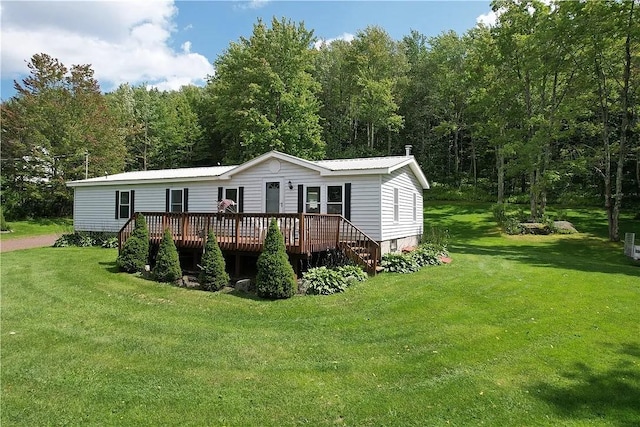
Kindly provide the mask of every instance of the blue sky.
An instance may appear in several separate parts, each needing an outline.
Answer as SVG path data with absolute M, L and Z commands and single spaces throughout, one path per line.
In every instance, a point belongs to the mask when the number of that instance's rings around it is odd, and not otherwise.
M 316 37 L 327 40 L 339 38 L 349 39 L 370 25 L 382 26 L 394 39 L 399 40 L 413 29 L 429 36 L 436 36 L 444 31 L 453 30 L 460 34 L 473 27 L 480 21 L 487 23 L 492 21 L 490 1 L 283 1 L 265 0 L 243 1 L 96 1 L 5 1 L 0 2 L 1 36 L 1 98 L 5 100 L 14 95 L 13 80 L 23 78 L 28 71 L 26 63 L 33 54 L 43 52 L 57 58 L 64 64 L 91 64 L 103 91 L 110 91 L 122 83 L 145 84 L 163 89 L 176 89 L 185 84 L 203 84 L 207 75 L 214 73 L 213 62 L 228 46 L 231 41 L 236 41 L 242 36 L 249 38 L 258 17 L 269 23 L 273 17 L 285 17 L 297 22 L 304 22 L 307 29 L 313 29 Z

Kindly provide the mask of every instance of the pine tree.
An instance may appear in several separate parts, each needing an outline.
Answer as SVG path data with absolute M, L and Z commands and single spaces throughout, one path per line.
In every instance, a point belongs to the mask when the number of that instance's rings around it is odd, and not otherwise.
M 283 237 L 275 219 L 272 219 L 265 239 L 263 251 L 259 257 L 257 263 L 257 294 L 263 298 L 278 299 L 290 298 L 297 292 L 297 284 L 294 271 L 289 261 L 286 251 Z
M 116 262 L 121 270 L 131 273 L 143 271 L 148 261 L 149 253 L 149 234 L 146 221 L 143 215 L 137 215 L 135 219 L 135 224 L 134 229 L 131 235 L 125 242 Z
M 182 274 L 179 259 L 178 252 L 172 237 L 171 232 L 168 228 L 166 228 L 163 237 L 161 241 L 156 259 L 156 263 L 153 270 L 156 280 L 163 282 L 172 282 L 180 278 Z
M 221 289 L 229 283 L 229 276 L 226 270 L 225 261 L 222 253 L 220 249 L 214 232 L 210 231 L 208 235 L 207 241 L 202 259 L 201 272 L 199 276 L 199 282 L 205 290 L 213 291 L 217 291 Z

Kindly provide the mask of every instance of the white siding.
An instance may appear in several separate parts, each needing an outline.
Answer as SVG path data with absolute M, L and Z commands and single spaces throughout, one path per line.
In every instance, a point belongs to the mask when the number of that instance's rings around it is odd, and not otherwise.
M 392 239 L 400 239 L 409 236 L 413 236 L 422 234 L 423 222 L 423 205 L 422 188 L 412 172 L 408 166 L 395 170 L 392 174 L 383 177 L 381 189 L 382 204 L 381 209 L 382 235 L 381 240 L 386 241 Z M 394 221 L 394 189 L 398 189 L 399 203 L 399 215 L 398 222 Z M 413 199 L 415 193 L 417 208 L 417 214 L 414 222 Z
M 189 212 L 215 212 L 217 208 L 217 184 L 201 182 L 184 183 L 135 185 L 124 185 L 85 187 L 76 187 L 74 199 L 74 229 L 80 231 L 119 231 L 128 219 L 115 219 L 115 191 L 126 191 L 135 190 L 134 209 L 138 212 L 165 212 L 166 188 L 189 188 L 188 208 Z
M 337 185 L 352 184 L 351 193 L 351 222 L 374 239 L 379 240 L 381 235 L 379 214 L 380 210 L 380 175 L 361 175 L 322 177 L 319 172 L 285 161 L 280 160 L 280 169 L 276 172 L 272 172 L 272 166 L 269 159 L 249 169 L 233 175 L 231 180 L 222 182 L 224 186 L 244 186 L 244 212 L 263 212 L 265 208 L 264 187 L 266 181 L 282 181 L 283 207 L 283 213 L 296 213 L 298 209 L 298 185 L 310 186 L 321 186 L 321 213 L 326 213 L 327 186 Z M 287 188 L 290 180 L 293 188 Z
M 115 219 L 115 192 L 135 190 L 135 211 L 165 212 L 165 192 L 167 188 L 189 188 L 188 212 L 213 212 L 217 211 L 218 187 L 232 188 L 244 187 L 244 213 L 265 212 L 265 181 L 281 181 L 282 213 L 296 213 L 298 209 L 298 185 L 309 186 L 319 186 L 321 190 L 321 213 L 326 213 L 327 186 L 351 183 L 351 222 L 375 240 L 384 241 L 422 234 L 423 214 L 422 188 L 409 166 L 398 169 L 389 175 L 365 174 L 342 176 L 321 176 L 319 172 L 284 160 L 278 160 L 279 166 L 270 158 L 234 175 L 229 180 L 193 181 L 175 182 L 171 184 L 138 184 L 83 187 L 75 187 L 74 208 L 74 226 L 75 230 L 98 231 L 117 231 L 126 223 L 127 219 Z M 393 188 L 399 189 L 399 221 L 393 222 Z M 413 201 L 414 193 L 417 201 L 417 216 L 414 222 Z M 290 180 L 293 188 L 287 188 Z

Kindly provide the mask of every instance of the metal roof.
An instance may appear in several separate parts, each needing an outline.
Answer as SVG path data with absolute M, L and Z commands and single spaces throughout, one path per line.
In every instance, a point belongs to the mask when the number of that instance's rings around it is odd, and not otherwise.
M 216 178 L 222 174 L 236 167 L 237 166 L 216 166 L 212 167 L 182 168 L 155 170 L 127 172 L 82 180 L 72 181 L 67 184 L 68 186 L 101 185 L 131 183 L 152 182 L 170 180 L 176 180 L 191 179 L 198 180 Z
M 196 181 L 204 181 L 222 179 L 228 179 L 233 175 L 271 158 L 276 158 L 292 162 L 301 166 L 318 171 L 322 176 L 331 175 L 386 174 L 406 165 L 411 167 L 424 189 L 428 189 L 429 185 L 427 180 L 413 156 L 397 156 L 345 159 L 310 161 L 276 151 L 271 151 L 240 165 L 170 169 L 128 172 L 83 180 L 73 181 L 67 183 L 69 187 L 121 184 L 135 184 L 185 180 Z
M 389 157 L 355 158 L 356 159 L 342 159 L 328 160 L 312 161 L 317 165 L 334 171 L 351 170 L 385 169 L 400 165 L 412 159 L 412 156 L 391 156 Z

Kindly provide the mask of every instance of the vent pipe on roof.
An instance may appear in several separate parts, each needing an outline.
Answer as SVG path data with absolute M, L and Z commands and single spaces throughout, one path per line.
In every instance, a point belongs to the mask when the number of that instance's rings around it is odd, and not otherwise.
M 411 156 L 412 145 L 405 145 L 405 148 L 406 156 Z

